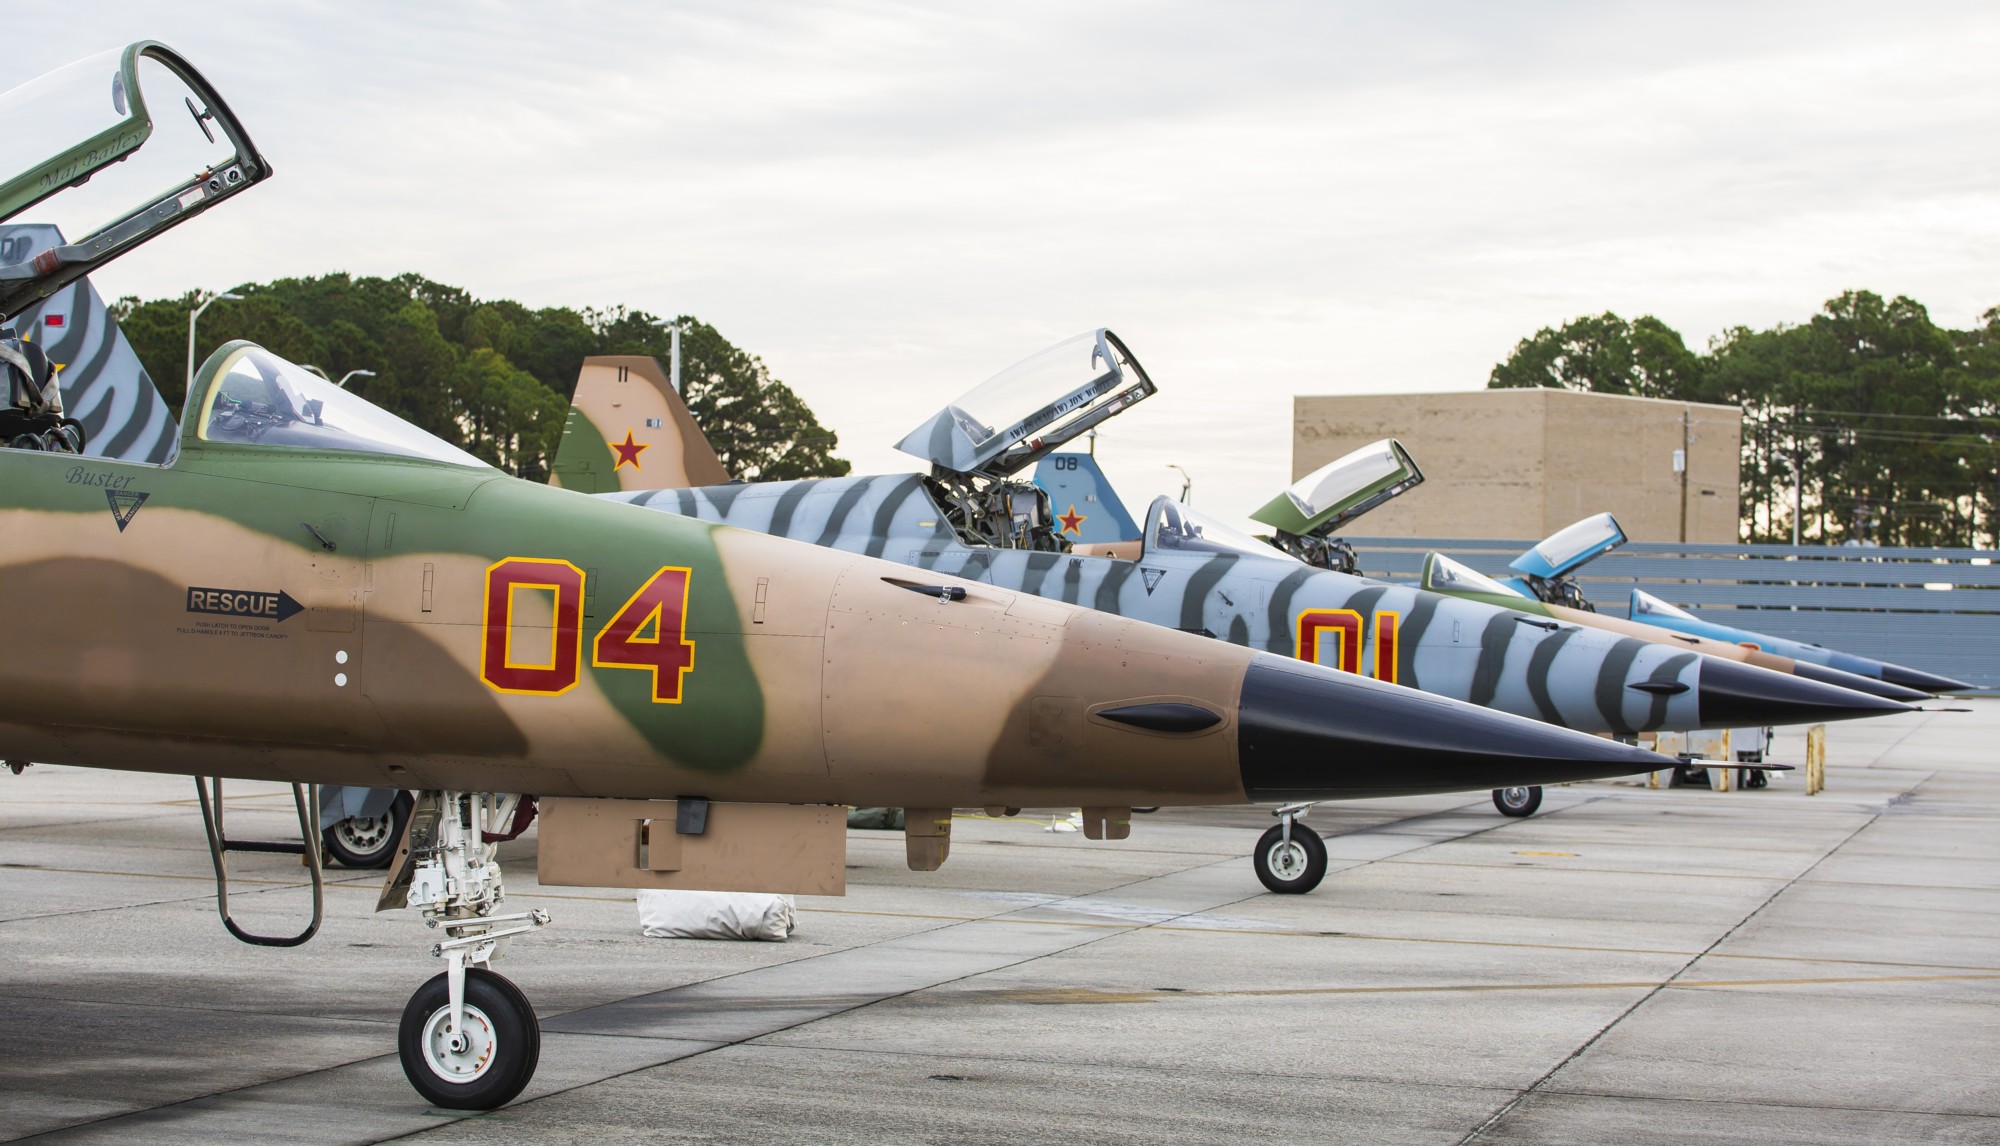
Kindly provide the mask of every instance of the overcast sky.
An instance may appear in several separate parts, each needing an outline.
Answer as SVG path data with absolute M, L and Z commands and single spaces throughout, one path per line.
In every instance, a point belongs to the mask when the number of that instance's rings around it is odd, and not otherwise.
M 1475 389 L 1521 337 L 1584 313 L 1657 314 L 1699 346 L 1727 325 L 1802 321 L 1845 288 L 1912 295 L 1954 327 L 2000 303 L 2000 6 L 1981 4 L 1028 3 L 339 3 L 76 3 L 10 9 L 6 86 L 98 49 L 149 36 L 179 48 L 218 85 L 278 172 L 272 182 L 103 271 L 100 291 L 150 297 L 291 275 L 420 273 L 489 298 L 696 314 L 763 359 L 836 430 L 859 473 L 916 468 L 892 442 L 955 394 L 1058 338 L 1104 324 L 1121 333 L 1162 387 L 1158 396 L 1110 424 L 1098 452 L 1133 508 L 1192 473 L 1196 507 L 1239 517 L 1289 481 L 1291 395 Z

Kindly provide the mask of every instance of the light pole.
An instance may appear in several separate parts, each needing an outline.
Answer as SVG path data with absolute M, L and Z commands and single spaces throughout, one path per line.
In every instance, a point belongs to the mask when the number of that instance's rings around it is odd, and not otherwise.
M 682 379 L 681 327 L 679 321 L 675 320 L 660 320 L 656 325 L 666 328 L 670 335 L 670 384 L 676 395 L 682 392 Z
M 189 320 L 186 383 L 186 390 L 191 391 L 195 367 L 196 323 L 200 316 L 213 302 L 221 300 L 240 300 L 242 296 L 233 293 L 225 292 L 209 297 L 191 312 Z
M 1187 473 L 1181 466 L 1169 463 L 1166 468 L 1170 468 L 1179 472 L 1183 480 L 1183 486 L 1179 500 L 1183 504 L 1188 504 L 1190 496 L 1192 483 L 1191 479 Z

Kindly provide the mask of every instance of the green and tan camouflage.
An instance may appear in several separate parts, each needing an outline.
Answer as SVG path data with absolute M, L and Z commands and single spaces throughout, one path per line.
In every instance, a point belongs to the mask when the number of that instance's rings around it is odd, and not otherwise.
M 866 555 L 665 514 L 513 478 L 255 345 L 224 345 L 191 378 L 174 457 L 163 465 L 83 455 L 62 412 L 48 359 L 9 339 L 0 360 L 13 400 L 0 414 L 24 429 L 0 449 L 0 598 L 16 654 L 0 668 L 0 757 L 293 783 L 300 802 L 301 850 L 319 887 L 307 783 L 411 788 L 420 794 L 382 903 L 421 907 L 447 968 L 412 996 L 397 1035 L 405 1075 L 430 1102 L 480 1109 L 510 1101 L 533 1075 L 541 1044 L 532 1009 L 517 987 L 485 967 L 510 941 L 549 922 L 542 911 L 506 913 L 495 841 L 525 826 L 529 793 L 543 798 L 538 850 L 544 883 L 838 892 L 844 885 L 842 803 L 904 806 L 910 866 L 929 870 L 945 860 L 953 806 L 1081 805 L 1092 838 L 1125 836 L 1131 807 L 1469 789 L 1627 774 L 1670 763 L 1637 749 L 1150 624 Z M 0 270 L 9 318 L 106 260 L 269 174 L 232 115 L 194 69 L 161 45 L 143 43 L 63 72 L 113 126 L 142 119 L 141 62 L 165 69 L 151 106 L 184 102 L 195 127 L 226 154 L 103 229 Z M 198 784 L 224 922 L 240 939 L 285 946 L 311 937 L 251 936 L 230 918 L 217 789 Z M 23 107 L 0 95 L 0 124 Z

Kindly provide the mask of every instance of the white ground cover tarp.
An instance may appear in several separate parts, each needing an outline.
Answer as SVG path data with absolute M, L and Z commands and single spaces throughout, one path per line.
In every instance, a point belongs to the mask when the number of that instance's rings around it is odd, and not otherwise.
M 645 937 L 783 941 L 795 928 L 793 897 L 769 894 L 641 889 L 638 893 L 638 909 L 642 931 Z

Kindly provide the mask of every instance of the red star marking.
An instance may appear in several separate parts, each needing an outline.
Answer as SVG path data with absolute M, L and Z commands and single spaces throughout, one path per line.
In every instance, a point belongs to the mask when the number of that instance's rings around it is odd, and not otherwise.
M 1082 523 L 1087 519 L 1087 515 L 1077 515 L 1073 502 L 1066 513 L 1057 518 L 1062 524 L 1062 533 L 1075 533 L 1080 536 Z
M 623 443 L 606 442 L 617 453 L 617 459 L 614 465 L 614 472 L 628 463 L 637 471 L 642 469 L 639 460 L 640 453 L 649 448 L 649 444 L 635 442 L 631 431 L 629 429 Z

